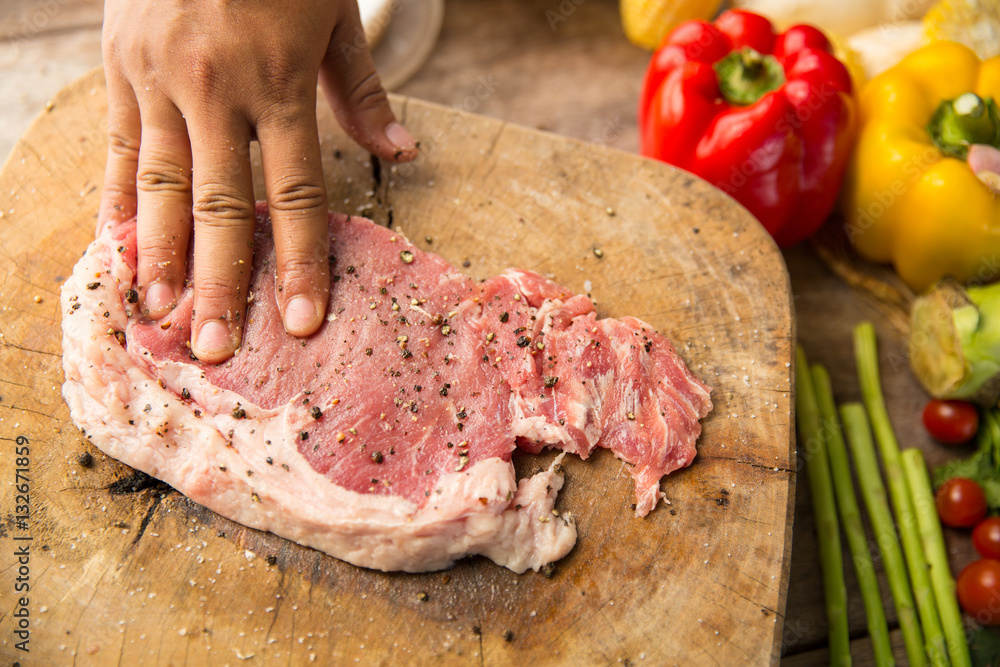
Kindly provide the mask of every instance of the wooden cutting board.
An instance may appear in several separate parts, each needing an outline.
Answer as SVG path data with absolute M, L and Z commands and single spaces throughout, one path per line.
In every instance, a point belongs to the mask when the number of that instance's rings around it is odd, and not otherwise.
M 621 462 L 602 450 L 587 461 L 567 460 L 567 482 L 559 503 L 578 518 L 579 543 L 551 572 L 517 575 L 482 558 L 467 559 L 445 572 L 419 575 L 365 571 L 282 539 L 234 524 L 101 454 L 72 426 L 62 396 L 59 288 L 93 236 L 105 158 L 106 99 L 102 72 L 96 70 L 59 94 L 20 140 L 0 176 L 0 595 L 0 656 L 30 664 L 303 664 L 315 659 L 318 664 L 729 664 L 774 662 L 779 654 L 790 551 L 796 464 L 792 426 L 793 319 L 787 275 L 780 255 L 762 228 L 734 201 L 686 173 L 652 161 L 411 99 L 395 98 L 396 111 L 421 142 L 423 155 L 412 166 L 379 165 L 342 135 L 323 106 L 320 123 L 332 207 L 398 226 L 413 240 L 482 279 L 510 266 L 534 269 L 596 299 L 600 316 L 638 315 L 668 335 L 694 372 L 714 387 L 715 409 L 706 420 L 695 464 L 663 482 L 669 502 L 642 520 L 632 518 L 633 484 Z M 16 597 L 28 597 L 30 655 L 16 650 Z M 27 593 L 13 593 L 18 571 L 14 549 L 28 545 Z M 17 467 L 27 479 L 29 518 L 18 520 Z M 522 456 L 515 463 L 525 473 L 552 459 Z M 18 441 L 30 449 L 27 458 L 15 456 Z

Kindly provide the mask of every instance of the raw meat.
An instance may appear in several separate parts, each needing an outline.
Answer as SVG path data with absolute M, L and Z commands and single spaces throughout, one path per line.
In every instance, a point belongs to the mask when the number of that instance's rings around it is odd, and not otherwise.
M 666 339 L 635 318 L 597 320 L 591 302 L 532 272 L 513 270 L 479 284 L 434 255 L 420 251 L 399 234 L 361 218 L 332 214 L 330 260 L 333 279 L 327 321 L 316 335 L 302 341 L 284 333 L 275 301 L 273 244 L 265 207 L 259 207 L 254 272 L 243 347 L 231 361 L 214 367 L 192 359 L 188 346 L 192 296 L 190 288 L 168 318 L 153 323 L 136 312 L 133 284 L 136 257 L 135 220 L 106 230 L 91 246 L 62 290 L 65 396 L 76 424 L 105 453 L 164 481 L 201 504 L 240 523 L 277 534 L 361 566 L 385 570 L 424 571 L 443 568 L 465 555 L 481 554 L 519 573 L 564 557 L 576 542 L 576 526 L 570 512 L 553 509 L 563 481 L 559 463 L 518 483 L 510 458 L 515 446 L 533 453 L 550 446 L 585 458 L 599 445 L 628 462 L 636 484 L 636 515 L 644 516 L 658 503 L 660 477 L 693 461 L 701 419 L 711 408 L 709 389 L 690 373 Z

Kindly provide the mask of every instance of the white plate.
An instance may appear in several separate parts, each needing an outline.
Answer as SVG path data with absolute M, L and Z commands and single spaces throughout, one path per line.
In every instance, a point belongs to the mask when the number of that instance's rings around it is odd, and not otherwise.
M 426 61 L 433 49 L 441 28 L 444 12 L 444 0 L 395 0 L 388 3 L 388 9 L 379 16 L 384 30 L 377 42 L 369 38 L 370 43 L 376 44 L 372 55 L 384 87 L 390 90 L 397 88 L 414 75 Z M 381 4 L 380 0 L 372 0 L 369 4 Z M 369 28 L 365 25 L 366 35 Z
M 391 19 L 394 5 L 393 0 L 358 0 L 359 13 L 367 42 L 373 48 L 379 43 Z

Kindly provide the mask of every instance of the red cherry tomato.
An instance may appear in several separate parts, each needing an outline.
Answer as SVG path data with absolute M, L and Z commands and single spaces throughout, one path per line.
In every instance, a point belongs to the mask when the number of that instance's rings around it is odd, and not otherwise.
M 977 482 L 971 479 L 955 477 L 947 480 L 938 490 L 935 497 L 937 510 L 942 522 L 947 526 L 959 528 L 970 528 L 975 526 L 984 519 L 987 511 L 987 504 L 984 492 Z
M 1000 561 L 992 559 L 981 559 L 970 564 L 961 572 L 957 580 L 957 595 L 963 610 L 982 625 L 1000 625 Z
M 985 558 L 990 558 L 1000 560 L 1000 517 L 991 517 L 984 520 L 975 527 L 972 535 L 973 543 L 977 551 Z
M 974 405 L 965 401 L 955 400 L 939 400 L 935 399 L 928 402 L 922 413 L 923 424 L 930 435 L 939 442 L 946 445 L 960 445 L 968 442 L 975 436 L 978 429 L 979 418 L 978 411 Z

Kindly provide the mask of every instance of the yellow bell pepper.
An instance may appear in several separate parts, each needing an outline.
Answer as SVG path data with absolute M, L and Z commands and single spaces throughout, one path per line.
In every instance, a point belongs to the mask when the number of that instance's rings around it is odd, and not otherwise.
M 987 172 L 975 173 L 966 160 L 971 145 L 984 144 L 1000 148 L 1000 115 L 993 100 L 1000 100 L 1000 56 L 981 62 L 970 48 L 951 42 L 936 42 L 911 53 L 898 64 L 867 83 L 860 93 L 861 129 L 845 185 L 844 200 L 848 235 L 860 254 L 875 262 L 892 263 L 903 280 L 914 290 L 921 292 L 948 274 L 962 281 L 1000 279 L 1000 199 L 987 183 L 997 184 L 997 174 Z
M 684 21 L 695 19 L 706 20 L 715 15 L 722 4 L 722 0 L 620 0 L 620 13 L 625 34 L 632 43 L 648 50 L 655 50 L 671 30 Z M 574 0 L 579 5 L 583 0 Z

